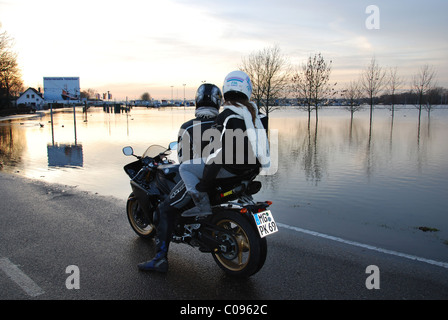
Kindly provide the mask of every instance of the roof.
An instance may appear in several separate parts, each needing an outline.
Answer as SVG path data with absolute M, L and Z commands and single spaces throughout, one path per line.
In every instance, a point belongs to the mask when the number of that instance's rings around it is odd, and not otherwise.
M 32 91 L 38 96 L 43 99 L 42 93 L 37 91 L 37 90 L 31 87 L 30 87 L 24 91 L 19 97 L 19 98 L 23 96 L 26 92 L 30 90 Z

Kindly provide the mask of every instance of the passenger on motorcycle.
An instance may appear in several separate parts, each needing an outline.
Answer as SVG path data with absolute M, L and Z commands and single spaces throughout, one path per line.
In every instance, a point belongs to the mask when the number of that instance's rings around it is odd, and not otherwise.
M 268 167 L 270 164 L 269 149 L 267 137 L 267 118 L 259 113 L 256 105 L 250 101 L 252 90 L 251 80 L 247 74 L 241 71 L 233 71 L 226 76 L 223 84 L 224 104 L 224 110 L 217 116 L 215 128 L 219 130 L 219 137 L 210 142 L 213 152 L 206 158 L 202 158 L 202 162 L 194 161 L 186 161 L 180 166 L 179 171 L 187 189 L 196 206 L 182 213 L 182 216 L 206 216 L 212 213 L 207 191 L 214 186 L 215 179 L 242 175 L 254 171 L 258 173 L 261 167 Z
M 195 100 L 196 107 L 195 114 L 195 118 L 184 123 L 181 127 L 178 134 L 178 159 L 180 163 L 202 157 L 203 151 L 208 144 L 207 140 L 203 141 L 202 137 L 204 132 L 212 127 L 218 114 L 222 99 L 222 94 L 220 89 L 215 85 L 206 83 L 201 85 L 197 90 Z M 155 222 L 157 230 L 156 243 L 156 254 L 155 258 L 149 261 L 138 264 L 139 269 L 145 271 L 153 271 L 166 272 L 168 268 L 167 253 L 171 239 L 175 216 L 181 213 L 184 207 L 190 203 L 191 199 L 185 188 L 183 181 L 180 181 L 173 189 L 165 201 L 158 206 L 155 217 Z

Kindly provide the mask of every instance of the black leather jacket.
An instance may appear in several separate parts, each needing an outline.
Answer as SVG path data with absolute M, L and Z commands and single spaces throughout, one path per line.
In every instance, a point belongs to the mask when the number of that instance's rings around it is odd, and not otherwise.
M 178 136 L 178 157 L 179 163 L 193 159 L 198 158 L 202 158 L 204 149 L 209 143 L 209 141 L 203 141 L 202 139 L 204 132 L 212 127 L 215 123 L 216 117 L 211 117 L 208 115 L 201 115 L 201 113 L 196 113 L 197 117 L 186 122 L 182 125 L 179 131 Z

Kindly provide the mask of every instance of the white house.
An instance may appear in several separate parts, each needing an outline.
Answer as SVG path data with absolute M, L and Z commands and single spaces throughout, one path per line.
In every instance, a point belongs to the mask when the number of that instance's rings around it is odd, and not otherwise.
M 16 100 L 17 105 L 23 104 L 34 108 L 37 110 L 39 110 L 43 109 L 44 100 L 41 93 L 36 90 L 35 89 L 30 87 L 26 91 L 21 94 L 17 101 Z

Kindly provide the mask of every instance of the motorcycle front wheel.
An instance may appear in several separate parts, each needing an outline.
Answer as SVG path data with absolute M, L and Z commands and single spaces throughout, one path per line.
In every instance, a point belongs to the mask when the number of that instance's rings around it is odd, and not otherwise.
M 214 259 L 220 268 L 224 270 L 227 274 L 238 277 L 248 277 L 254 274 L 260 270 L 264 264 L 267 253 L 267 243 L 265 238 L 260 238 L 256 229 L 247 218 L 240 213 L 229 210 L 218 212 L 213 218 L 213 223 L 220 228 L 213 232 L 213 236 L 221 243 L 220 247 L 217 251 L 212 253 Z M 222 227 L 223 231 L 217 231 Z
M 156 233 L 156 229 L 153 223 L 149 221 L 145 216 L 143 212 L 139 207 L 139 203 L 132 193 L 128 197 L 126 209 L 129 222 L 132 228 L 140 237 L 145 238 L 153 238 Z

